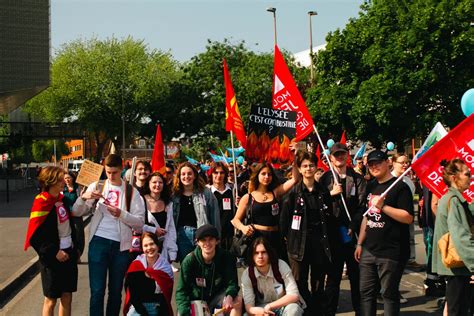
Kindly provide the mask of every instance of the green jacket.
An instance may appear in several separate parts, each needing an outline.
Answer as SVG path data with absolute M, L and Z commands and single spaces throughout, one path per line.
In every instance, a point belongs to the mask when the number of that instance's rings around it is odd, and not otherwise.
M 471 232 L 468 220 L 462 204 L 467 201 L 458 190 L 454 188 L 450 188 L 447 192 L 439 201 L 436 217 L 432 258 L 432 272 L 442 275 L 470 275 L 474 273 L 474 238 Z M 442 262 L 440 253 L 437 244 L 439 239 L 448 231 L 450 232 L 452 241 L 458 253 L 466 267 L 447 269 Z M 468 206 L 471 214 L 474 214 L 474 207 L 472 204 Z M 451 197 L 448 217 L 448 202 Z
M 239 290 L 235 256 L 223 249 L 216 247 L 216 254 L 212 264 L 205 264 L 202 255 L 200 247 L 196 247 L 196 249 L 185 257 L 181 264 L 180 276 L 176 292 L 176 302 L 179 315 L 190 315 L 190 302 L 194 300 L 203 300 L 209 303 L 213 297 L 224 292 L 226 296 L 229 295 L 235 298 L 238 294 Z M 205 286 L 199 286 L 198 283 L 204 285 L 202 281 L 197 279 L 205 279 Z

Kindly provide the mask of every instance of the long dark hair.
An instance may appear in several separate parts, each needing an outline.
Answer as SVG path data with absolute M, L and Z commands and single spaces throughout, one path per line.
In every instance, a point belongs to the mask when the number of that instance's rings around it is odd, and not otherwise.
M 163 188 L 161 193 L 160 194 L 160 198 L 165 204 L 166 205 L 170 202 L 171 196 L 171 192 L 170 188 L 166 183 L 166 181 L 163 175 L 159 172 L 154 172 L 147 178 L 146 183 L 144 189 L 144 195 L 152 193 L 151 192 L 150 187 L 149 187 L 152 177 L 158 177 L 162 180 L 163 184 Z
M 268 185 L 267 190 L 273 192 L 273 190 L 277 187 L 279 183 L 274 170 L 270 163 L 264 162 L 263 162 L 258 164 L 252 169 L 252 173 L 250 177 L 249 188 L 249 194 L 257 189 L 259 185 L 259 181 L 258 177 L 260 173 L 264 168 L 268 168 L 269 169 L 271 174 L 272 174 L 272 180 L 270 184 Z
M 213 179 L 212 175 L 215 171 L 217 168 L 221 168 L 223 170 L 224 174 L 224 183 L 225 185 L 228 181 L 229 170 L 227 166 L 222 162 L 218 161 L 220 162 L 214 162 L 211 166 L 211 177 L 209 177 L 209 181 L 208 182 L 211 186 L 213 183 Z

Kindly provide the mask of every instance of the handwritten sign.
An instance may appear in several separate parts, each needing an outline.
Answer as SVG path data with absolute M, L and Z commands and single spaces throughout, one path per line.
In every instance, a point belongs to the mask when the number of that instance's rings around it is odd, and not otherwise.
M 82 165 L 80 170 L 76 181 L 77 183 L 85 186 L 89 186 L 90 184 L 99 180 L 104 168 L 102 165 L 93 162 L 88 160 L 84 160 L 84 162 Z

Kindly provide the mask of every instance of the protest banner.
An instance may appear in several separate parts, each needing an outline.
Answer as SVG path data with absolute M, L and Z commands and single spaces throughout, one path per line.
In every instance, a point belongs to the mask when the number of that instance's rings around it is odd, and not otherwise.
M 89 186 L 90 184 L 99 180 L 104 168 L 105 167 L 100 164 L 98 164 L 93 162 L 89 160 L 84 160 L 84 161 L 79 171 L 78 178 L 77 176 L 76 182 L 81 185 L 85 186 Z
M 443 160 L 450 160 L 456 158 L 462 159 L 474 174 L 474 115 L 471 115 L 459 124 L 445 136 L 438 141 L 428 150 L 421 156 L 417 155 L 418 159 L 413 163 L 412 168 L 420 179 L 436 196 L 441 197 L 448 189 L 442 178 L 443 167 L 439 164 Z M 471 187 L 462 193 L 469 203 L 474 199 L 474 182 L 471 182 Z
M 257 106 L 252 106 L 249 121 L 247 144 L 245 155 L 247 159 L 252 162 L 261 162 L 266 161 L 272 163 L 287 163 L 292 162 L 293 156 L 290 151 L 289 146 L 291 142 L 296 136 L 296 121 L 297 113 L 293 111 L 285 111 Z

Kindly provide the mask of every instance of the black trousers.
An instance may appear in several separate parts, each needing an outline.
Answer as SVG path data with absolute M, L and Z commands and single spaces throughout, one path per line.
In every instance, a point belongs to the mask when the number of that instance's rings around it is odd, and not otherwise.
M 342 278 L 344 263 L 346 263 L 351 289 L 351 297 L 353 309 L 356 315 L 360 315 L 360 280 L 359 265 L 354 257 L 354 245 L 351 243 L 347 243 L 342 245 L 338 251 L 334 251 L 332 255 L 332 263 L 329 267 L 326 279 L 326 286 L 325 290 L 327 298 L 327 302 L 326 315 L 331 316 L 335 315 L 337 311 L 340 291 L 340 285 Z
M 447 276 L 446 295 L 446 302 L 448 306 L 448 316 L 467 316 L 473 315 L 474 311 L 473 310 L 469 311 L 473 304 L 472 301 L 474 300 L 473 291 L 474 285 L 470 284 L 470 276 Z

